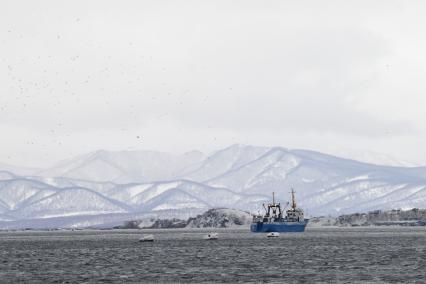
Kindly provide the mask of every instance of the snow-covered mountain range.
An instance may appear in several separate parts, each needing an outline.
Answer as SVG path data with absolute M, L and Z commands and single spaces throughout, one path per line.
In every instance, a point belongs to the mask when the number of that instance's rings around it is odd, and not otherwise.
M 194 152 L 178 155 L 148 151 L 125 151 L 121 152 L 99 151 L 77 157 L 50 168 L 26 175 L 11 172 L 10 167 L 0 172 L 0 228 L 64 226 L 87 226 L 118 222 L 138 216 L 153 217 L 175 217 L 186 218 L 215 207 L 223 207 L 254 211 L 261 210 L 262 204 L 268 201 L 273 190 L 281 203 L 288 201 L 290 187 L 295 189 L 299 205 L 310 215 L 334 215 L 379 209 L 412 208 L 426 208 L 426 167 L 398 167 L 370 164 L 305 150 L 292 150 L 280 147 L 259 147 L 244 145 L 233 145 L 206 156 L 199 152 Z
M 206 158 L 203 153 L 196 151 L 189 152 L 182 155 L 174 155 L 167 153 L 151 151 L 110 151 L 100 150 L 88 154 L 79 156 L 72 159 L 61 162 L 51 168 L 37 172 L 36 175 L 47 177 L 64 177 L 94 181 L 108 181 L 117 183 L 146 182 L 175 179 L 184 173 L 193 169 Z

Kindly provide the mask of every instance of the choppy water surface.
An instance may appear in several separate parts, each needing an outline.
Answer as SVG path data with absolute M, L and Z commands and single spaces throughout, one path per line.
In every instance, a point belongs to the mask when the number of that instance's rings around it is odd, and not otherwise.
M 152 243 L 138 243 L 141 231 L 90 231 L 68 232 L 0 232 L 0 282 L 5 283 L 28 282 L 51 283 L 96 282 L 210 282 L 385 282 L 411 282 L 426 283 L 426 228 L 342 228 L 310 229 L 303 233 L 283 234 L 277 239 L 267 239 L 264 234 L 254 234 L 240 230 L 218 230 L 220 239 L 216 241 L 207 241 L 202 239 L 206 231 L 163 230 L 149 232 L 155 235 L 156 241 Z

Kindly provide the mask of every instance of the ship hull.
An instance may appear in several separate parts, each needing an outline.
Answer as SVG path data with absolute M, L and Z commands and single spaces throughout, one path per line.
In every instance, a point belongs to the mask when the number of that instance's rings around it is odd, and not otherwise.
M 304 221 L 300 222 L 283 222 L 261 223 L 263 222 L 252 223 L 250 228 L 252 232 L 258 233 L 279 232 L 304 232 L 305 228 L 308 223 L 309 219 L 305 219 Z

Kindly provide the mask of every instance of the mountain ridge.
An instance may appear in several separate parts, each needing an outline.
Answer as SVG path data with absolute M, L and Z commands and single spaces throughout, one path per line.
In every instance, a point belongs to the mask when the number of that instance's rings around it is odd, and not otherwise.
M 22 176 L 0 170 L 0 219 L 12 219 L 18 222 L 30 217 L 45 218 L 67 217 L 70 223 L 69 216 L 92 216 L 111 214 L 165 214 L 161 212 L 174 212 L 179 215 L 188 212 L 199 212 L 211 208 L 224 207 L 255 212 L 262 209 L 262 203 L 268 202 L 273 191 L 282 203 L 289 198 L 289 189 L 293 187 L 297 192 L 297 201 L 308 215 L 336 215 L 376 209 L 384 209 L 426 207 L 426 167 L 407 167 L 381 166 L 302 149 L 290 149 L 282 147 L 259 147 L 248 145 L 235 144 L 205 156 L 195 152 L 171 157 L 160 152 L 146 151 L 139 155 L 129 151 L 117 151 L 112 154 L 104 150 L 77 157 L 68 162 L 60 163 L 59 168 L 42 171 L 44 176 Z M 67 175 L 71 170 L 72 176 L 46 176 L 46 174 L 61 173 Z M 100 161 L 115 163 L 117 167 L 105 167 L 105 163 Z M 75 165 L 84 171 L 76 170 Z M 95 220 L 93 216 L 86 219 Z M 105 171 L 114 168 L 113 172 Z M 77 218 L 81 224 L 83 219 Z M 90 175 L 96 179 L 90 180 Z

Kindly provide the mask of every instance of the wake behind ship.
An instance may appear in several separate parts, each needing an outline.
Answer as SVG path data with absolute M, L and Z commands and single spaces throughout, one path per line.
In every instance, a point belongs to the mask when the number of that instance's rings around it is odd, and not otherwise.
M 302 209 L 297 208 L 294 194 L 294 190 L 291 191 L 292 197 L 291 208 L 286 211 L 286 216 L 283 216 L 283 212 L 281 208 L 280 203 L 275 203 L 274 192 L 273 195 L 273 202 L 266 207 L 264 206 L 266 212 L 264 216 L 260 215 L 253 215 L 253 221 L 250 228 L 252 232 L 304 232 L 305 228 L 308 223 L 309 219 L 304 218 L 304 214 Z

